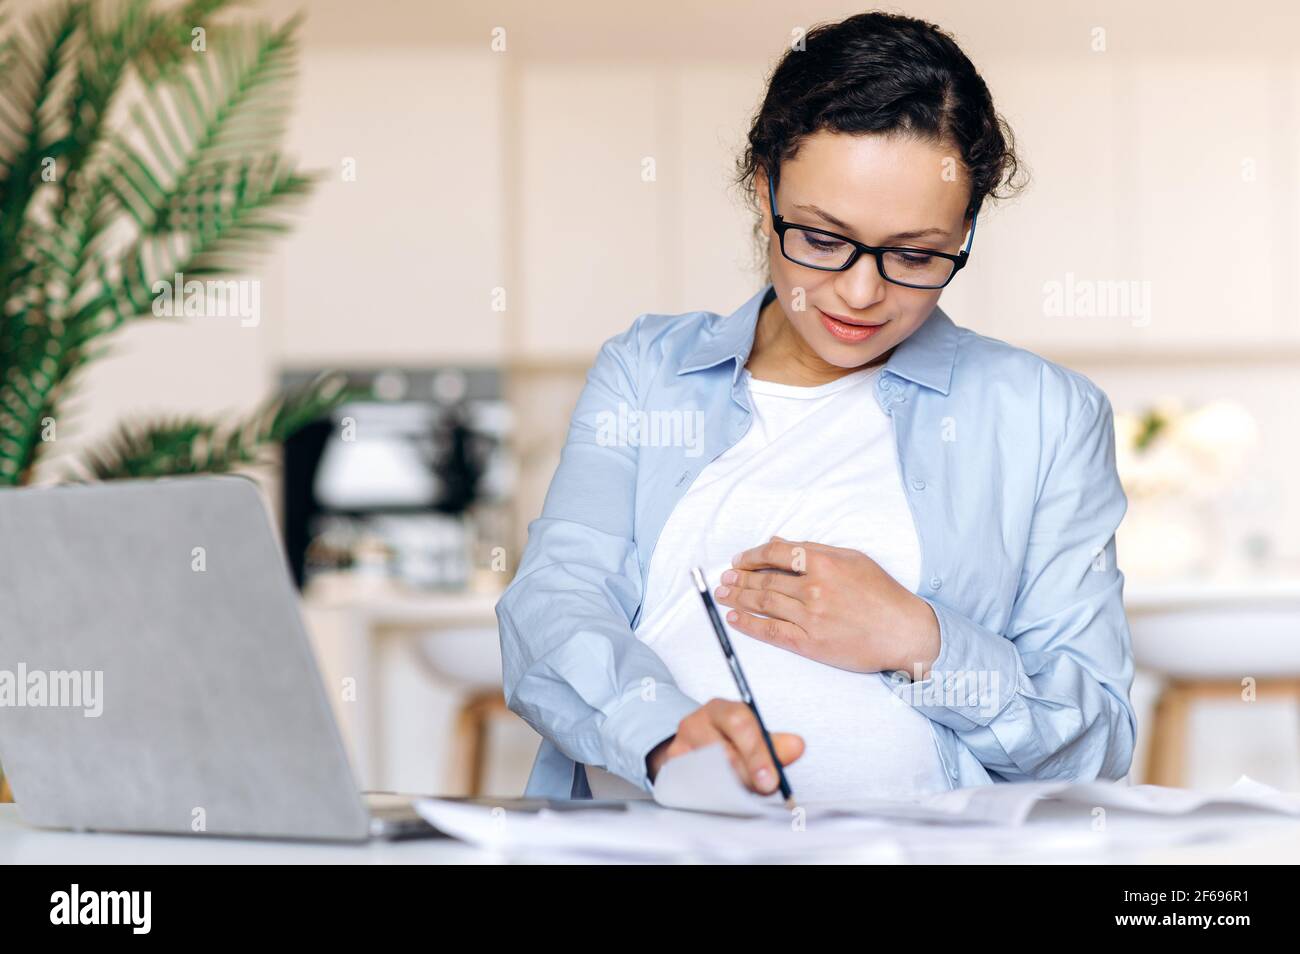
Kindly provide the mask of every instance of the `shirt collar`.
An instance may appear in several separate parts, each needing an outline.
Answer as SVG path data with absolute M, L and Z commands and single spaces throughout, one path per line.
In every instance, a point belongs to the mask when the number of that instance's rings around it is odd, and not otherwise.
M 885 366 L 885 370 L 915 383 L 938 391 L 946 396 L 949 392 L 960 328 L 937 306 L 927 320 L 895 349 Z M 684 374 L 714 366 L 728 359 L 735 359 L 735 379 L 747 361 L 752 347 L 758 315 L 774 287 L 769 283 L 730 315 L 714 322 L 686 355 L 676 374 Z

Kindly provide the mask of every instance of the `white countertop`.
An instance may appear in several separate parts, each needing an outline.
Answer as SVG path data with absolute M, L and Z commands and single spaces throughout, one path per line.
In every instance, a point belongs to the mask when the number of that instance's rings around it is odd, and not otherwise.
M 1197 609 L 1228 605 L 1235 606 L 1253 606 L 1282 603 L 1300 607 L 1300 577 L 1246 577 L 1209 578 L 1201 580 L 1154 581 L 1126 579 L 1124 587 L 1124 605 L 1129 614 L 1178 609 Z
M 495 606 L 504 591 L 468 592 L 421 591 L 386 582 L 355 581 L 341 576 L 315 581 L 303 596 L 307 605 L 323 609 L 347 610 L 373 617 L 380 625 L 421 627 L 448 622 L 483 623 L 495 629 Z M 1234 573 L 1200 578 L 1153 580 L 1129 576 L 1125 579 L 1124 600 L 1128 612 L 1145 612 L 1181 608 L 1285 602 L 1300 606 L 1300 575 L 1276 574 L 1247 575 Z
M 416 627 L 449 621 L 482 622 L 495 627 L 495 606 L 503 592 L 445 592 L 416 590 L 388 583 L 368 583 L 341 578 L 313 584 L 304 595 L 306 605 L 323 609 L 348 610 L 374 617 L 380 624 L 398 626 L 408 624 Z M 1130 612 L 1142 612 L 1172 608 L 1287 602 L 1300 605 L 1300 575 L 1243 575 L 1233 574 L 1199 578 L 1160 580 L 1126 577 L 1124 589 L 1124 604 Z

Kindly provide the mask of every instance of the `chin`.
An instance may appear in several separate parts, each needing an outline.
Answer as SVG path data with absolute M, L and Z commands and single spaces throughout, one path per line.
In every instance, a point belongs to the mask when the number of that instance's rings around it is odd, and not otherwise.
M 848 341 L 842 340 L 833 335 L 819 323 L 813 331 L 816 338 L 816 349 L 831 361 L 830 355 L 837 355 L 842 361 L 847 356 L 852 356 L 860 361 L 866 356 L 883 354 L 895 343 L 895 328 L 892 322 L 883 326 L 874 334 L 862 341 Z
M 816 349 L 820 357 L 829 364 L 847 370 L 860 368 L 877 360 L 889 349 L 889 345 L 882 347 L 873 342 L 870 347 L 856 347 L 850 344 L 833 343 L 827 348 L 820 348 Z

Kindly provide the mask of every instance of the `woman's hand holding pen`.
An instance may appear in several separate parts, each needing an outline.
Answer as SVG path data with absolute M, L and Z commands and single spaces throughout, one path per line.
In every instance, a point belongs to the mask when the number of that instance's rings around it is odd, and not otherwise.
M 723 585 L 713 592 L 717 602 L 733 610 L 725 614 L 728 623 L 744 634 L 838 668 L 866 672 L 900 670 L 915 679 L 925 679 L 940 650 L 940 632 L 937 618 L 928 603 L 902 586 L 866 554 L 855 550 L 809 542 L 785 540 L 774 536 L 769 542 L 738 554 L 722 577 Z
M 738 555 L 713 594 L 718 604 L 734 608 L 725 618 L 740 632 L 824 663 L 852 671 L 902 670 L 920 680 L 926 677 L 940 650 L 940 625 L 930 605 L 901 585 L 865 553 L 850 549 L 773 537 L 769 542 Z M 738 777 L 752 790 L 766 794 L 778 787 L 776 770 L 753 711 L 744 703 L 716 698 L 683 718 L 676 734 L 658 745 L 647 757 L 647 771 L 652 782 L 665 762 L 695 749 L 721 743 Z M 798 735 L 772 732 L 772 743 L 783 766 L 803 755 L 804 742 Z
M 646 758 L 649 775 L 652 782 L 666 761 L 693 750 L 721 743 L 737 776 L 749 789 L 765 794 L 776 790 L 778 782 L 775 770 L 757 721 L 749 707 L 742 702 L 720 699 L 714 699 L 688 715 L 680 722 L 676 734 L 656 747 Z M 804 753 L 804 741 L 797 734 L 773 732 L 772 741 L 782 765 L 789 765 Z

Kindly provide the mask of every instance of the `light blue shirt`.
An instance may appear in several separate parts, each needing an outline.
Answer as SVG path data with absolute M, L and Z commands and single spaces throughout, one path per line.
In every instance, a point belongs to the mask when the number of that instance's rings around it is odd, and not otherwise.
M 1086 377 L 1007 343 L 958 326 L 939 308 L 894 350 L 877 382 L 876 398 L 892 422 L 902 476 L 921 545 L 920 595 L 937 614 L 942 648 L 924 682 L 900 673 L 879 674 L 897 695 L 926 716 L 941 760 L 953 788 L 1000 781 L 1119 779 L 1129 772 L 1137 727 L 1129 695 L 1134 667 L 1113 538 L 1128 505 L 1115 466 L 1113 415 L 1107 396 Z M 733 313 L 646 314 L 603 344 L 573 413 L 561 459 L 515 577 L 497 604 L 506 702 L 544 738 L 525 794 L 553 798 L 590 797 L 584 765 L 600 766 L 649 792 L 645 756 L 702 703 L 678 690 L 662 660 L 636 637 L 652 552 L 671 510 L 706 465 L 743 437 L 752 412 L 741 376 L 770 283 Z M 659 414 L 657 427 L 629 428 L 641 411 L 643 424 Z

